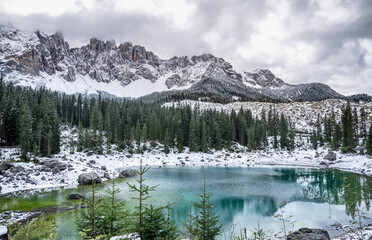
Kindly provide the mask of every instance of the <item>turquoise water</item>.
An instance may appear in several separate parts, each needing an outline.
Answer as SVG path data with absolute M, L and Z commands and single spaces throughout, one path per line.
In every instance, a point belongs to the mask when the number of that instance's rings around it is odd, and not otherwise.
M 252 229 L 258 225 L 271 233 L 275 233 L 281 231 L 281 222 L 272 216 L 280 212 L 279 204 L 283 204 L 284 216 L 294 215 L 290 221 L 295 221 L 294 228 L 306 227 L 325 228 L 333 235 L 339 234 L 330 226 L 337 221 L 343 224 L 349 223 L 355 213 L 356 208 L 362 209 L 371 218 L 372 212 L 369 207 L 372 196 L 372 180 L 356 174 L 333 170 L 324 170 L 305 168 L 259 167 L 250 168 L 232 167 L 164 167 L 162 168 L 153 168 L 146 174 L 147 184 L 154 185 L 160 184 L 156 192 L 152 193 L 149 202 L 156 205 L 164 205 L 171 201 L 175 203 L 172 217 L 180 224 L 185 221 L 191 207 L 193 212 L 192 202 L 199 201 L 197 194 L 201 192 L 200 188 L 205 178 L 208 191 L 213 194 L 212 199 L 216 210 L 220 214 L 225 233 L 234 230 L 237 235 L 243 228 Z M 79 202 L 65 200 L 71 192 L 78 192 L 89 195 L 90 189 L 86 187 L 81 187 L 77 189 L 67 189 L 18 197 L 6 198 L 0 198 L 0 210 L 28 210 L 55 206 L 64 207 L 79 204 Z M 79 238 L 74 229 L 74 221 L 75 211 L 57 214 L 57 228 L 61 239 L 70 239 Z M 129 206 L 134 204 L 126 182 L 122 181 L 118 184 L 122 190 L 119 197 L 128 201 Z M 102 195 L 108 184 L 100 184 L 98 192 Z M 291 224 L 286 225 L 287 229 L 292 230 Z M 133 183 L 135 179 L 130 179 L 129 182 Z

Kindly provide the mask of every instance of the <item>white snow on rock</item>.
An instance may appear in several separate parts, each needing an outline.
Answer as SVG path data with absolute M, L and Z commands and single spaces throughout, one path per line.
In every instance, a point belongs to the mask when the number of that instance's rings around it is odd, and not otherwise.
M 8 233 L 7 227 L 5 226 L 1 226 L 0 224 L 0 236 L 2 236 Z

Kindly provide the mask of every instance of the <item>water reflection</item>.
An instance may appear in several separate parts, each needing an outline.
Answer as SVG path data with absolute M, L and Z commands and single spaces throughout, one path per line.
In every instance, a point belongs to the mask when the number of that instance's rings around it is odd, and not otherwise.
M 265 225 L 271 228 L 279 225 L 272 216 L 278 213 L 278 205 L 283 202 L 286 212 L 293 214 L 298 222 L 297 227 L 324 227 L 330 225 L 335 221 L 347 223 L 355 214 L 358 209 L 365 208 L 369 217 L 372 216 L 370 209 L 370 200 L 372 196 L 372 180 L 356 174 L 332 170 L 323 170 L 304 168 L 231 168 L 201 167 L 167 167 L 150 169 L 147 176 L 149 185 L 161 184 L 150 200 L 155 204 L 164 204 L 168 202 L 176 202 L 172 215 L 179 223 L 184 222 L 190 210 L 195 212 L 192 202 L 198 201 L 199 186 L 206 176 L 208 190 L 213 194 L 212 199 L 218 211 L 225 226 L 235 223 L 240 222 L 242 227 L 253 228 L 257 226 L 257 222 L 260 218 Z M 0 198 L 0 209 L 4 211 L 8 209 L 18 209 L 27 210 L 58 205 L 61 207 L 73 205 L 79 203 L 75 201 L 66 201 L 67 196 L 72 192 L 88 193 L 90 188 L 80 188 L 78 189 L 67 189 L 41 194 L 33 194 L 21 197 Z M 63 230 L 64 226 L 71 231 L 73 214 L 67 218 L 59 218 L 58 228 Z M 120 198 L 128 200 L 129 204 L 133 204 L 126 182 L 122 181 L 120 185 L 122 191 Z M 103 193 L 105 184 L 99 186 L 99 194 Z

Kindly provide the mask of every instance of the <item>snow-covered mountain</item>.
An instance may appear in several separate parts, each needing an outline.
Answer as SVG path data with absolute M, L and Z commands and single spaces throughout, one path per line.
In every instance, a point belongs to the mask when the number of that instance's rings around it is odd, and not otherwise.
M 140 97 L 157 92 L 170 91 L 179 93 L 180 91 L 203 96 L 217 96 L 225 98 L 238 98 L 252 100 L 296 101 L 301 100 L 319 100 L 331 98 L 346 98 L 326 85 L 318 83 L 295 85 L 287 84 L 268 70 L 260 69 L 250 72 L 244 71 L 240 73 L 235 70 L 231 64 L 222 59 L 209 54 L 189 57 L 185 56 L 163 60 L 153 53 L 142 46 L 126 42 L 117 45 L 114 41 L 104 41 L 92 38 L 88 44 L 79 48 L 70 48 L 61 33 L 47 34 L 39 32 L 30 33 L 20 31 L 10 24 L 0 25 L 0 61 L 3 79 L 18 85 L 36 87 L 44 86 L 50 89 L 70 93 L 91 93 L 104 92 L 121 97 Z

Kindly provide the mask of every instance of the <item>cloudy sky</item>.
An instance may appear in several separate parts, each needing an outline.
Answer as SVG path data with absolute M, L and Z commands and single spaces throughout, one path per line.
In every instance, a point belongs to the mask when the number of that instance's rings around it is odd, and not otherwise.
M 253 70 L 257 68 L 268 68 L 276 75 L 289 83 L 295 84 L 313 82 L 323 82 L 343 94 L 365 93 L 372 94 L 372 1 L 366 0 L 204 0 L 0 0 L 0 23 L 9 22 L 21 29 L 31 31 L 37 30 L 48 32 L 61 31 L 68 42 L 73 46 L 86 45 L 91 37 L 109 40 L 114 39 L 117 43 L 127 41 L 143 45 L 163 59 L 170 58 L 176 55 L 186 55 L 190 56 L 209 52 L 228 61 L 238 70 Z

